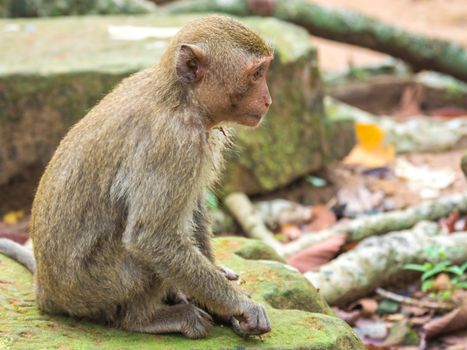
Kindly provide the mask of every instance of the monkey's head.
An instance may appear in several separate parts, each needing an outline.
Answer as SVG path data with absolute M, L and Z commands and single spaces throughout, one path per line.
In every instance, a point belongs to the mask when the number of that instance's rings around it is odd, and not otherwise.
M 234 19 L 224 16 L 213 15 L 195 21 L 182 28 L 174 38 L 161 63 L 173 67 L 172 74 L 189 100 L 194 102 L 202 110 L 202 114 L 208 119 L 211 127 L 224 122 L 233 122 L 248 126 L 256 126 L 267 112 L 272 101 L 269 92 L 266 80 L 267 71 L 273 58 L 272 48 L 256 33 Z

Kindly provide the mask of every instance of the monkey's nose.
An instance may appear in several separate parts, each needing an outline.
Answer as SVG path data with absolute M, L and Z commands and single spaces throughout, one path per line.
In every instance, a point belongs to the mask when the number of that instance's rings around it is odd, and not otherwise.
M 272 104 L 272 100 L 270 95 L 269 94 L 265 96 L 264 101 L 265 105 L 267 108 Z

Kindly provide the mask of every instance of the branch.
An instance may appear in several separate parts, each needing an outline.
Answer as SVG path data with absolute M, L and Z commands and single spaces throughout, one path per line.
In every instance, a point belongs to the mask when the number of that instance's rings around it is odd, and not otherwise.
M 408 305 L 437 310 L 449 310 L 453 309 L 453 305 L 447 303 L 441 302 L 434 302 L 419 300 L 404 296 L 385 290 L 381 288 L 377 288 L 376 291 L 377 294 L 387 299 L 392 300 L 396 302 L 401 303 Z
M 186 0 L 176 2 L 166 7 L 169 13 L 214 12 L 222 12 L 240 16 L 255 15 L 268 15 L 297 24 L 307 29 L 311 34 L 328 39 L 364 47 L 399 58 L 407 62 L 416 70 L 433 70 L 448 74 L 467 82 L 467 50 L 459 44 L 410 33 L 397 27 L 353 11 L 332 8 L 314 4 L 308 0 L 290 0 L 286 1 L 268 0 L 235 0 L 229 1 L 207 0 Z
M 290 256 L 308 247 L 316 244 L 336 235 L 343 233 L 348 233 L 348 241 L 351 242 L 359 241 L 370 236 L 377 235 L 381 235 L 393 231 L 398 231 L 411 228 L 417 223 L 424 220 L 437 220 L 448 215 L 455 210 L 461 213 L 467 213 L 467 192 L 464 193 L 448 196 L 431 201 L 427 201 L 407 209 L 358 218 L 345 224 L 339 224 L 330 229 L 316 232 L 305 233 L 298 239 L 284 246 L 283 252 L 286 257 Z
M 378 287 L 389 283 L 395 279 L 408 272 L 403 266 L 408 263 L 422 263 L 432 260 L 427 253 L 427 248 L 434 246 L 442 248 L 453 263 L 464 263 L 467 259 L 467 232 L 457 233 L 450 235 L 441 235 L 439 226 L 435 223 L 421 222 L 414 229 L 410 230 L 390 233 L 381 237 L 372 237 L 364 240 L 354 249 L 341 255 L 329 263 L 320 267 L 318 272 L 309 272 L 305 275 L 320 292 L 329 303 L 341 305 L 366 295 Z
M 281 256 L 283 256 L 282 248 L 282 244 L 275 239 L 272 232 L 267 228 L 262 218 L 256 210 L 247 196 L 243 193 L 231 193 L 223 200 L 226 206 L 240 225 L 249 236 L 262 241 L 271 247 Z

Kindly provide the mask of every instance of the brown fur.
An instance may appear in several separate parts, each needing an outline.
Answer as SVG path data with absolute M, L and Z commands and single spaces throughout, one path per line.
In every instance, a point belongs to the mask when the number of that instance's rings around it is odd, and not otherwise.
M 38 306 L 45 312 L 66 314 L 109 323 L 127 330 L 158 333 L 165 332 L 179 332 L 194 338 L 206 335 L 211 325 L 210 316 L 192 304 L 168 305 L 164 302 L 169 294 L 179 291 L 190 295 L 196 303 L 210 312 L 226 317 L 236 316 L 244 333 L 259 334 L 269 331 L 270 325 L 263 307 L 252 301 L 239 289 L 230 284 L 214 264 L 209 242 L 210 232 L 206 217 L 204 194 L 217 178 L 222 162 L 222 152 L 228 140 L 218 126 L 225 122 L 236 122 L 246 125 L 256 125 L 271 103 L 265 80 L 265 73 L 271 60 L 271 50 L 258 35 L 231 18 L 219 16 L 208 16 L 185 27 L 175 36 L 159 64 L 127 78 L 72 128 L 62 141 L 42 177 L 33 205 L 31 230 L 37 267 L 36 276 L 36 291 Z M 251 76 L 261 64 L 263 69 L 251 82 Z

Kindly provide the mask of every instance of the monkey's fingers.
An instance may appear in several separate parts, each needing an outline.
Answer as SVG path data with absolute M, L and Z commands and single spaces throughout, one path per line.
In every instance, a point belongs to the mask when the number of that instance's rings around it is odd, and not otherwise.
M 230 325 L 232 328 L 235 334 L 236 334 L 241 337 L 246 338 L 247 338 L 250 336 L 249 334 L 244 332 L 241 327 L 240 324 L 240 323 L 236 318 L 232 317 L 230 319 Z
M 265 309 L 262 305 L 257 304 L 251 311 L 239 318 L 239 322 L 242 332 L 246 333 L 250 335 L 260 335 L 269 332 L 271 329 L 270 323 L 267 316 Z
M 219 269 L 229 281 L 235 281 L 239 279 L 239 275 L 235 272 L 227 267 L 219 266 Z

